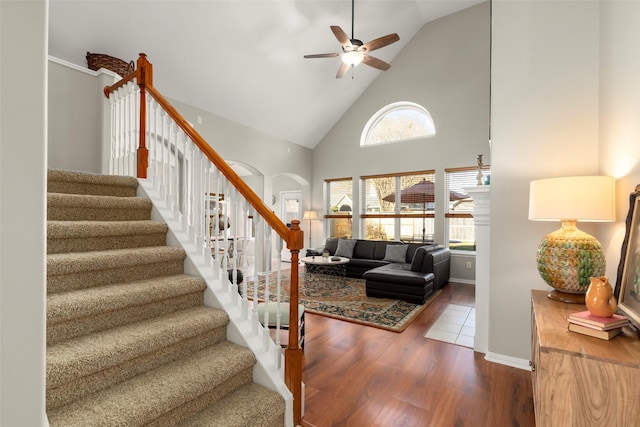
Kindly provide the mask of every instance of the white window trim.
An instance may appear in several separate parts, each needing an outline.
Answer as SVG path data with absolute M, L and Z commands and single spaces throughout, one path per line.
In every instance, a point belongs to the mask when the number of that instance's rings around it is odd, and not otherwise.
M 437 134 L 435 123 L 430 113 L 423 107 L 419 104 L 407 101 L 401 101 L 389 104 L 377 111 L 368 121 L 363 129 L 360 141 L 360 147 L 366 148 L 415 140 L 433 137 Z M 385 118 L 387 114 L 395 110 L 400 110 L 403 109 L 408 109 L 416 111 L 424 115 L 431 123 L 433 127 L 433 133 L 421 136 L 377 143 L 372 144 L 368 144 L 367 141 L 370 131 L 378 125 L 381 120 Z

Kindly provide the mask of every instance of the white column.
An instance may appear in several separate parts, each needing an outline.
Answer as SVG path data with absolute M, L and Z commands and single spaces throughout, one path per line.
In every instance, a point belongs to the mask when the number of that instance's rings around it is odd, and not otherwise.
M 476 320 L 474 346 L 474 350 L 486 354 L 488 350 L 489 305 L 490 284 L 489 282 L 490 274 L 490 186 L 475 186 L 463 188 L 473 198 L 474 204 L 474 208 L 473 212 L 475 229 L 476 243 L 476 290 L 475 294 L 476 312 Z

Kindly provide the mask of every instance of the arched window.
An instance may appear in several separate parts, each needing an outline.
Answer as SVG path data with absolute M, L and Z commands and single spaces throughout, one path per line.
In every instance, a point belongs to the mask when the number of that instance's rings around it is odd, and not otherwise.
M 388 105 L 382 108 L 371 117 L 365 126 L 361 138 L 360 146 L 369 146 L 404 141 L 413 139 L 430 137 L 436 134 L 435 126 L 432 118 L 428 111 L 423 107 L 415 103 L 409 102 L 397 102 Z

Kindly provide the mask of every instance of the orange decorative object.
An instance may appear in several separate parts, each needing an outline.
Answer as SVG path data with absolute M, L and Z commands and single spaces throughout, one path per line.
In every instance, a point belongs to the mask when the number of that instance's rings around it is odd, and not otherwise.
M 598 277 L 590 277 L 590 284 L 585 296 L 585 303 L 590 313 L 595 316 L 604 317 L 610 317 L 615 313 L 617 306 L 617 302 L 610 284 L 607 277 L 603 276 Z

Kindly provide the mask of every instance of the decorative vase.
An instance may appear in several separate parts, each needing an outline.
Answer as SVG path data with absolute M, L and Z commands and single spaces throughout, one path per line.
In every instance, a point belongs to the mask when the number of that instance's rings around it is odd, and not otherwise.
M 591 277 L 589 287 L 585 295 L 585 303 L 590 313 L 595 316 L 604 317 L 610 317 L 615 313 L 617 306 L 616 298 L 613 294 L 613 289 L 609 282 L 607 277 L 603 276 L 598 277 Z

